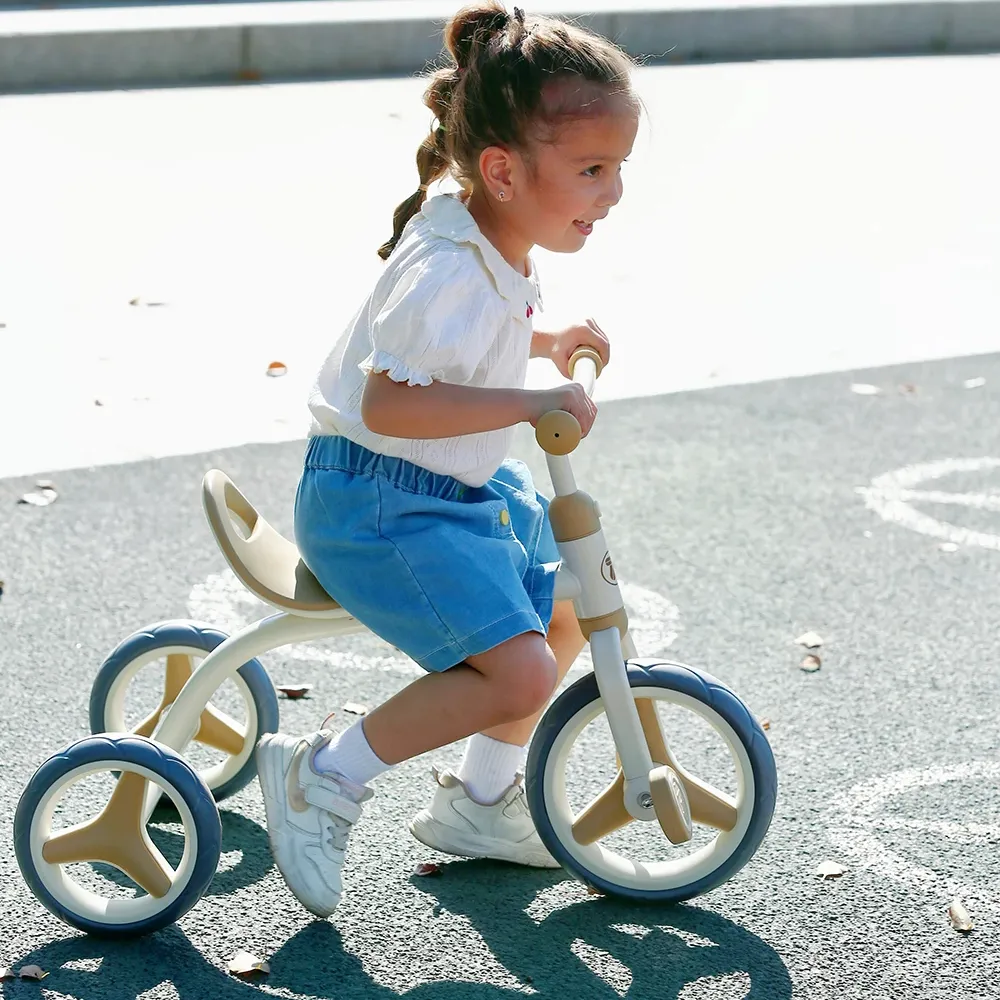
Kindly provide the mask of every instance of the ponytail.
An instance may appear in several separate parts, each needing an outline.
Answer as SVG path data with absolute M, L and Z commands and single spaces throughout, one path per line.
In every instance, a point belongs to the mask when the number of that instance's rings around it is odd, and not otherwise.
M 408 221 L 419 212 L 425 200 L 428 187 L 447 173 L 449 164 L 447 149 L 447 135 L 444 125 L 439 122 L 438 126 L 432 130 L 418 148 L 416 159 L 420 184 L 416 191 L 408 198 L 398 205 L 393 214 L 393 236 L 379 248 L 378 253 L 382 260 L 387 260 L 395 248 Z

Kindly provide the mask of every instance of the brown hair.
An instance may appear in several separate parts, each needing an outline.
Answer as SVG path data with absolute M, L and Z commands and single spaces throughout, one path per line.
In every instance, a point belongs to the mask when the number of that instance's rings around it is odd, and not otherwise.
M 563 124 L 599 110 L 600 103 L 587 105 L 581 97 L 559 108 L 543 100 L 551 83 L 571 77 L 598 85 L 613 93 L 631 94 L 630 73 L 634 63 L 613 43 L 583 28 L 548 17 L 526 17 L 519 7 L 510 15 L 501 3 L 486 0 L 465 7 L 453 16 L 444 30 L 445 47 L 453 63 L 433 73 L 422 99 L 438 121 L 416 152 L 419 188 L 395 209 L 392 236 L 378 251 L 383 261 L 391 255 L 406 225 L 424 203 L 428 186 L 449 172 L 469 190 L 476 182 L 480 152 L 493 145 L 527 151 L 530 139 L 540 137 L 540 127 Z

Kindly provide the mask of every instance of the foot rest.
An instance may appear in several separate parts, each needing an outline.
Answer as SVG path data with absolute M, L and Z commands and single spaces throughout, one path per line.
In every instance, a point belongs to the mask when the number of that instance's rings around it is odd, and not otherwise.
M 245 586 L 263 601 L 293 614 L 321 617 L 341 612 L 340 605 L 328 595 L 304 563 L 296 546 L 268 524 L 238 489 L 229 477 L 219 470 L 213 469 L 206 474 L 203 481 L 203 503 L 207 517 L 217 542 L 232 570 Z

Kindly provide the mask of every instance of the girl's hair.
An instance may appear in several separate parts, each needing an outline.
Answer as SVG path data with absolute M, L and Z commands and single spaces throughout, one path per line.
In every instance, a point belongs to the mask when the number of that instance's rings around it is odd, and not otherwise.
M 496 0 L 484 0 L 461 9 L 445 27 L 445 46 L 453 64 L 435 71 L 422 98 L 438 122 L 418 148 L 416 158 L 419 175 L 419 189 L 396 208 L 393 218 L 393 235 L 378 251 L 383 261 L 391 255 L 409 219 L 420 211 L 429 185 L 449 172 L 468 190 L 479 176 L 478 160 L 481 152 L 492 144 L 527 152 L 530 140 L 542 138 L 544 126 L 552 128 L 603 110 L 605 103 L 583 87 L 560 106 L 545 100 L 547 87 L 561 79 L 572 78 L 594 84 L 609 92 L 631 96 L 630 77 L 633 61 L 615 44 L 578 26 L 547 17 L 527 17 L 519 7 L 511 14 Z

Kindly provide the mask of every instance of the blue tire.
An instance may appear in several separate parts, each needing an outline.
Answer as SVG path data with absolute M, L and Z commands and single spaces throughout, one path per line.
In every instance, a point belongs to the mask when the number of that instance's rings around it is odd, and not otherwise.
M 91 732 L 97 735 L 119 727 L 109 726 L 107 719 L 108 703 L 113 686 L 121 674 L 138 658 L 171 646 L 183 646 L 208 654 L 228 638 L 226 634 L 210 626 L 198 622 L 177 620 L 159 623 L 134 633 L 119 644 L 100 667 L 92 688 L 89 710 Z M 265 669 L 257 659 L 252 659 L 239 668 L 238 674 L 248 690 L 256 716 L 254 731 L 247 734 L 251 750 L 243 764 L 232 774 L 222 779 L 209 779 L 207 783 L 216 801 L 221 801 L 234 794 L 256 777 L 256 764 L 252 749 L 264 734 L 277 732 L 279 724 L 279 708 L 275 689 Z
M 530 746 L 526 769 L 526 797 L 537 829 L 545 846 L 564 867 L 587 884 L 604 893 L 636 901 L 677 902 L 700 895 L 727 881 L 750 860 L 765 836 L 774 811 L 777 788 L 776 768 L 770 745 L 758 722 L 734 693 L 715 677 L 680 664 L 654 660 L 633 660 L 627 665 L 630 688 L 663 688 L 702 703 L 727 725 L 744 749 L 754 783 L 749 822 L 741 820 L 742 836 L 732 837 L 716 868 L 701 870 L 690 882 L 659 888 L 622 884 L 597 869 L 598 865 L 585 859 L 589 851 L 574 842 L 568 846 L 557 831 L 562 829 L 564 838 L 571 839 L 565 820 L 566 809 L 547 799 L 546 770 L 557 767 L 553 752 L 563 727 L 579 724 L 578 715 L 585 710 L 599 710 L 600 695 L 595 674 L 590 673 L 569 687 L 550 707 L 542 719 Z M 748 806 L 744 802 L 741 817 Z
M 33 775 L 20 798 L 14 820 L 14 845 L 21 873 L 32 892 L 53 914 L 76 928 L 94 935 L 121 938 L 148 934 L 174 922 L 195 905 L 207 889 L 217 869 L 221 851 L 222 833 L 220 816 L 209 789 L 188 762 L 173 750 L 143 737 L 119 734 L 85 737 L 46 760 Z M 191 847 L 191 859 L 178 867 L 178 879 L 163 898 L 144 896 L 116 901 L 116 906 L 103 914 L 98 905 L 88 905 L 79 897 L 59 889 L 60 882 L 37 855 L 49 830 L 32 828 L 47 823 L 42 808 L 50 790 L 79 767 L 103 763 L 117 764 L 120 769 L 142 768 L 156 775 L 184 805 L 189 816 L 183 817 L 186 837 L 195 836 L 196 847 Z

